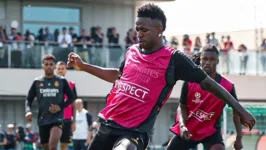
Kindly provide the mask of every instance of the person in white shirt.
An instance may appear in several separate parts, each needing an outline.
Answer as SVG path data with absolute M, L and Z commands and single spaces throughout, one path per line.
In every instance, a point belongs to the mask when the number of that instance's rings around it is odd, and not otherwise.
M 78 99 L 75 101 L 76 109 L 77 109 L 76 114 L 76 129 L 73 133 L 73 138 L 74 150 L 87 150 L 88 147 L 91 141 L 91 137 L 92 133 L 91 134 L 90 128 L 92 124 L 92 117 L 90 113 L 85 109 L 84 108 L 82 99 Z
M 58 42 L 61 46 L 63 48 L 67 48 L 70 43 L 71 45 L 72 39 L 71 35 L 67 33 L 67 31 L 65 27 L 63 27 L 62 32 L 64 34 L 60 34 L 58 37 Z

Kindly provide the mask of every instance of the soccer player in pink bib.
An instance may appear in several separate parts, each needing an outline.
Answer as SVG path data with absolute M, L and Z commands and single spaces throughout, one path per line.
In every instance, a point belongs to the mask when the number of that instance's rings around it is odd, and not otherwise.
M 168 99 L 171 93 L 173 87 L 178 80 L 182 80 L 192 82 L 199 83 L 202 88 L 211 92 L 234 108 L 239 114 L 242 120 L 242 123 L 246 123 L 251 129 L 254 125 L 255 121 L 252 115 L 243 108 L 231 94 L 213 80 L 187 56 L 173 48 L 163 45 L 162 37 L 166 27 L 166 18 L 163 11 L 157 6 L 153 4 L 145 4 L 138 9 L 135 27 L 139 43 L 128 48 L 126 55 L 119 69 L 111 68 L 104 68 L 88 64 L 82 61 L 78 55 L 74 53 L 69 54 L 68 67 L 72 67 L 87 72 L 108 82 L 115 83 L 107 98 L 107 104 L 105 108 L 99 112 L 99 120 L 101 124 L 100 128 L 89 147 L 88 150 L 115 150 L 119 149 L 130 150 L 145 150 L 149 140 L 148 136 L 153 128 L 157 115 L 162 107 Z
M 176 117 L 176 123 L 170 130 L 176 134 L 173 138 L 168 147 L 167 150 L 187 150 L 196 146 L 197 144 L 202 143 L 206 150 L 224 150 L 225 148 L 221 132 L 221 118 L 224 107 L 226 103 L 215 96 L 211 93 L 201 88 L 200 84 L 191 82 L 184 82 L 181 93 L 180 102 L 178 110 Z M 223 87 L 237 100 L 234 84 L 230 81 L 216 72 L 216 67 L 219 62 L 219 53 L 217 48 L 213 45 L 207 44 L 203 49 L 202 53 L 198 57 L 194 57 L 194 58 L 198 64 L 199 60 L 203 69 L 209 76 Z M 236 129 L 237 134 L 234 146 L 235 150 L 239 150 L 242 149 L 242 131 L 240 119 L 238 114 L 234 109 L 233 114 L 233 119 Z

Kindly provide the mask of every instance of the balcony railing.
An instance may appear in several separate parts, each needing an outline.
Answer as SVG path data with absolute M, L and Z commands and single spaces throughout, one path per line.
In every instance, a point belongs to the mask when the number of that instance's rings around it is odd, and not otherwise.
M 66 62 L 68 54 L 72 52 L 78 53 L 85 62 L 96 65 L 104 67 L 113 67 L 117 68 L 120 64 L 124 57 L 126 50 L 125 46 L 115 45 L 94 45 L 79 43 L 67 45 L 60 45 L 56 43 L 37 42 L 33 43 L 22 41 L 15 41 L 11 42 L 0 43 L 0 68 L 41 68 L 42 61 L 42 57 L 46 54 L 52 54 L 56 57 L 57 61 L 62 61 Z M 266 54 L 261 53 L 255 50 L 249 50 L 247 54 L 248 58 L 243 56 L 243 54 L 233 50 L 228 55 L 228 56 L 221 53 L 220 58 L 220 62 L 218 66 L 218 71 L 222 73 L 237 74 L 241 73 L 241 65 L 243 70 L 245 66 L 245 59 L 246 61 L 246 69 L 245 74 L 250 75 L 258 75 L 266 73 Z

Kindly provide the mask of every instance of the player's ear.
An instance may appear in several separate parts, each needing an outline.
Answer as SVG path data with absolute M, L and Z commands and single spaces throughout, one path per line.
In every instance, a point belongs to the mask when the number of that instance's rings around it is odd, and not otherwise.
M 162 36 L 163 30 L 162 26 L 160 24 L 159 26 L 158 24 L 157 29 L 158 36 Z

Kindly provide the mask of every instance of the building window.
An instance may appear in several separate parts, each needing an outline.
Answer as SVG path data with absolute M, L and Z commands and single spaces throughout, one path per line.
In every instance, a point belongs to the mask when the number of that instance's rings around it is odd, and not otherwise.
M 67 8 L 55 7 L 35 6 L 24 6 L 23 9 L 23 30 L 24 34 L 27 29 L 28 29 L 33 33 L 36 35 L 38 34 L 38 30 L 41 28 L 49 27 L 50 28 L 50 32 L 53 33 L 55 29 L 57 29 L 58 28 L 61 32 L 62 27 L 68 27 L 66 28 L 73 27 L 77 33 L 80 29 L 80 9 L 78 8 Z

